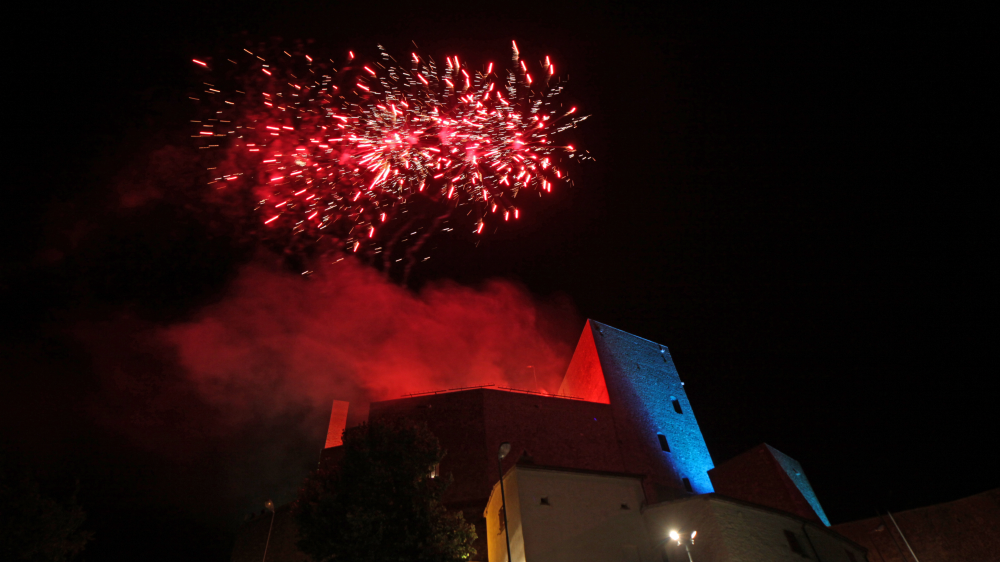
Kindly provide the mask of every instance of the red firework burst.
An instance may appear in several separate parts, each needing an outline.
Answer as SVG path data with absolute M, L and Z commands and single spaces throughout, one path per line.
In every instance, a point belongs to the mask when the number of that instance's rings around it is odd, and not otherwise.
M 209 82 L 202 97 L 212 101 L 213 117 L 196 121 L 206 149 L 224 140 L 230 156 L 213 182 L 218 188 L 251 190 L 265 237 L 291 248 L 316 248 L 319 242 L 351 252 L 382 253 L 386 266 L 397 242 L 409 242 L 404 256 L 410 264 L 427 238 L 440 230 L 444 219 L 458 206 L 470 206 L 468 228 L 481 235 L 486 225 L 521 218 L 515 199 L 525 190 L 549 194 L 554 186 L 569 182 L 564 163 L 589 159 L 587 154 L 557 140 L 558 134 L 587 118 L 557 102 L 563 87 L 548 56 L 534 78 L 513 43 L 512 69 L 499 78 L 491 62 L 474 70 L 456 56 L 445 58 L 443 65 L 413 52 L 406 68 L 381 49 L 381 62 L 359 63 L 351 52 L 341 68 L 299 51 L 266 58 L 245 49 L 241 62 L 231 60 L 239 85 L 226 93 Z M 211 64 L 194 59 L 199 67 L 212 72 Z

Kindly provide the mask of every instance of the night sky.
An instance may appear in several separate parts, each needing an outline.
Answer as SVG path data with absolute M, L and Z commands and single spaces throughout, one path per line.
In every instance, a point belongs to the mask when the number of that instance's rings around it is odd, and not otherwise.
M 544 381 L 556 379 L 588 317 L 669 346 L 716 464 L 764 441 L 800 461 L 833 523 L 964 497 L 1000 485 L 994 353 L 997 339 L 996 142 L 988 124 L 996 115 L 989 37 L 995 33 L 985 13 L 807 8 L 696 13 L 651 6 L 590 8 L 484 3 L 445 6 L 288 2 L 178 2 L 120 7 L 33 8 L 12 25 L 15 43 L 7 52 L 3 239 L 0 454 L 30 469 L 53 495 L 65 495 L 76 485 L 95 537 L 83 560 L 227 560 L 234 531 L 247 512 L 262 510 L 264 500 L 289 501 L 321 449 L 329 399 L 379 394 L 350 381 L 318 382 L 285 357 L 252 358 L 254 366 L 213 366 L 196 352 L 210 320 L 241 325 L 229 359 L 279 333 L 295 342 L 322 332 L 299 321 L 278 331 L 260 324 L 284 313 L 255 313 L 268 294 L 316 296 L 318 322 L 363 347 L 367 326 L 389 327 L 388 341 L 405 343 L 429 316 L 461 324 L 466 333 L 501 334 L 516 319 L 535 313 L 542 346 L 524 347 L 535 326 L 482 346 L 516 346 L 515 360 L 548 365 Z M 575 170 L 576 188 L 559 189 L 517 224 L 474 245 L 466 236 L 438 237 L 432 259 L 418 266 L 408 294 L 361 266 L 343 263 L 307 279 L 281 269 L 279 260 L 199 203 L 200 175 L 190 147 L 188 120 L 198 118 L 186 95 L 198 77 L 190 61 L 273 37 L 311 40 L 331 52 L 375 57 L 377 43 L 405 56 L 413 39 L 425 53 L 480 62 L 508 60 L 511 38 L 530 56 L 548 56 L 571 77 L 567 95 L 592 118 L 573 134 L 597 161 Z M 342 363 L 327 379 L 380 371 L 378 353 L 355 357 L 337 347 Z M 361 310 L 322 291 L 362 284 L 381 305 Z M 461 368 L 440 381 L 465 381 Z M 397 309 L 402 322 L 382 324 Z

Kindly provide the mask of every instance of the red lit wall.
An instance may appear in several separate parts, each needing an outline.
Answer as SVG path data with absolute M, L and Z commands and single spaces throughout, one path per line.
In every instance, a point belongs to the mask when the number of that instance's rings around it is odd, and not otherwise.
M 325 448 L 337 447 L 342 445 L 342 435 L 346 426 L 349 404 L 349 402 L 344 401 L 334 400 L 332 405 L 331 414 L 326 441 Z
M 607 386 L 594 339 L 592 328 L 588 319 L 562 383 L 557 394 L 575 397 L 592 402 L 602 403 L 606 404 L 610 403 Z
M 512 450 L 502 465 L 505 471 L 518 461 L 550 466 L 613 472 L 627 472 L 609 405 L 604 404 L 484 389 L 465 391 L 372 403 L 369 419 L 404 417 L 427 423 L 429 428 L 438 438 L 446 454 L 440 466 L 441 474 L 451 473 L 456 477 L 446 499 L 450 503 L 474 500 L 485 502 L 499 476 L 496 458 L 498 446 L 505 441 L 512 443 Z

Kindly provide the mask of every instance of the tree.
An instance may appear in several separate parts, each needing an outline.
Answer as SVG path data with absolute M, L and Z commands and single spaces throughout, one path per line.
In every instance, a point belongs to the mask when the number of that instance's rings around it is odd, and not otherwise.
M 343 436 L 343 456 L 339 463 L 322 466 L 307 479 L 295 505 L 295 515 L 299 530 L 299 549 L 316 561 L 387 562 L 391 561 L 452 562 L 467 560 L 476 554 L 472 544 L 476 537 L 473 526 L 465 522 L 461 512 L 447 512 L 440 499 L 451 478 L 435 478 L 433 474 L 443 455 L 436 437 L 423 425 L 404 420 L 374 422 L 345 430 Z
M 75 496 L 62 503 L 42 494 L 37 483 L 24 472 L 9 466 L 0 466 L 0 560 L 24 562 L 62 562 L 70 559 L 82 550 L 92 536 L 91 532 L 80 530 L 85 518 L 84 510 L 76 503 Z

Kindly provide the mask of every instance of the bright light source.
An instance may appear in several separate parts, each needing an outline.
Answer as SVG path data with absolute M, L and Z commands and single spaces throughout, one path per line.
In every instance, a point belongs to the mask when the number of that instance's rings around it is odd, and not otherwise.
M 671 539 L 679 542 L 679 535 L 677 531 L 673 530 L 669 531 L 669 535 Z
M 692 531 L 691 536 L 691 538 L 692 544 L 696 536 L 697 532 L 698 531 Z

